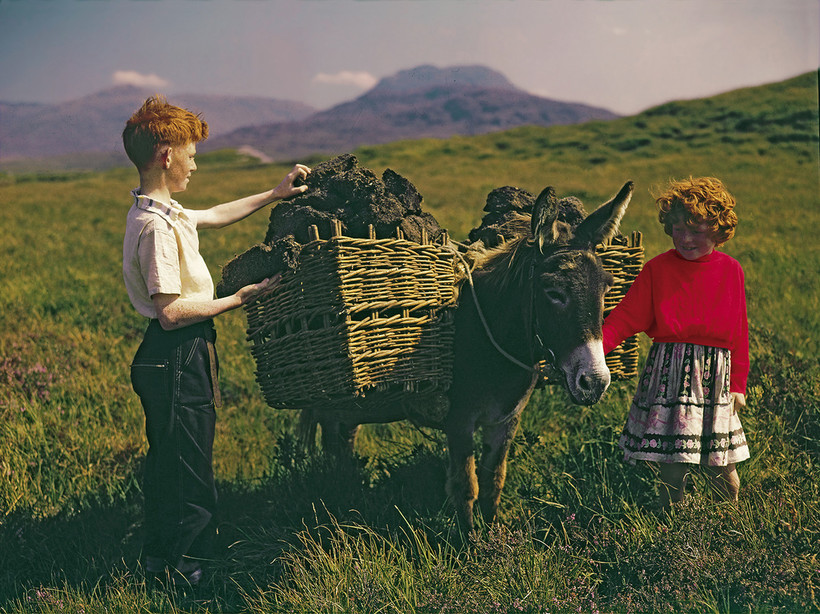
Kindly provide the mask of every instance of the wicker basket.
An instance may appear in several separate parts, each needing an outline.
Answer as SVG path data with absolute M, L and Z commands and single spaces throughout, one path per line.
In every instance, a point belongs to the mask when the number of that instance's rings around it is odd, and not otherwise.
M 245 306 L 248 323 L 248 338 L 257 366 L 257 379 L 267 403 L 276 408 L 380 411 L 386 404 L 418 406 L 436 415 L 446 410 L 446 394 L 452 379 L 453 307 L 456 301 L 456 256 L 442 245 L 395 239 L 361 239 L 342 236 L 338 228 L 329 240 L 321 240 L 313 228 L 313 240 L 301 250 L 299 268 L 286 272 L 277 288 Z
M 635 231 L 628 237 L 620 235 L 607 244 L 598 246 L 597 253 L 605 269 L 614 276 L 616 282 L 604 298 L 604 318 L 623 299 L 627 291 L 643 266 L 644 252 L 641 232 Z M 625 340 L 605 357 L 613 381 L 630 379 L 637 374 L 639 357 L 637 336 L 631 336 Z M 542 384 L 556 383 L 561 380 L 542 362 Z

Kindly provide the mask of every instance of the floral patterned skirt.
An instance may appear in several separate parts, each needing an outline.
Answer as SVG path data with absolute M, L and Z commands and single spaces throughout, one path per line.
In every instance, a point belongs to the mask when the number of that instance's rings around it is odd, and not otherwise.
M 730 396 L 730 375 L 731 353 L 726 349 L 682 343 L 656 343 L 651 347 L 619 444 L 624 451 L 624 459 L 634 464 L 636 460 L 718 466 L 740 462 L 750 457 L 744 432 Z

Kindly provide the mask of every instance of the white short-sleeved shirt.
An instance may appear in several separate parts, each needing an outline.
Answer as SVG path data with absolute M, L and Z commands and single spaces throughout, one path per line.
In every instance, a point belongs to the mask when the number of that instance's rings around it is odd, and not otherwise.
M 211 300 L 214 296 L 214 284 L 206 264 L 199 252 L 199 243 L 195 218 L 172 198 L 170 204 L 159 202 L 139 194 L 137 188 L 131 192 L 135 201 L 128 212 L 123 247 L 123 276 L 130 300 L 138 313 L 150 318 L 158 317 L 151 298 L 155 294 L 177 294 L 182 299 Z

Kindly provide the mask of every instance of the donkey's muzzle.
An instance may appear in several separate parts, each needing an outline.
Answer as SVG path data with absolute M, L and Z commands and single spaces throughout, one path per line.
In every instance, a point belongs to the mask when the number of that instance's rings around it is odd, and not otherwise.
M 591 341 L 576 348 L 567 358 L 562 368 L 566 377 L 567 388 L 574 402 L 581 405 L 591 405 L 599 401 L 607 389 L 611 381 L 611 375 L 605 361 L 601 340 Z

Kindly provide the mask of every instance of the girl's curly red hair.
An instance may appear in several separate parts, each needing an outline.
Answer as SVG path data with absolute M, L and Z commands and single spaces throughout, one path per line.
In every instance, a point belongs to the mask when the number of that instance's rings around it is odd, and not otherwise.
M 122 135 L 125 150 L 129 158 L 140 171 L 150 163 L 159 147 L 164 145 L 177 146 L 202 141 L 208 137 L 208 125 L 199 116 L 185 109 L 169 104 L 164 96 L 154 96 L 147 99 L 140 108 L 127 122 Z
M 735 199 L 720 180 L 712 177 L 690 178 L 689 179 L 671 182 L 667 188 L 656 200 L 659 211 L 658 219 L 664 226 L 666 234 L 672 236 L 672 225 L 679 221 L 694 225 L 705 224 L 709 227 L 716 246 L 722 245 L 734 236 L 738 218 L 734 211 Z

